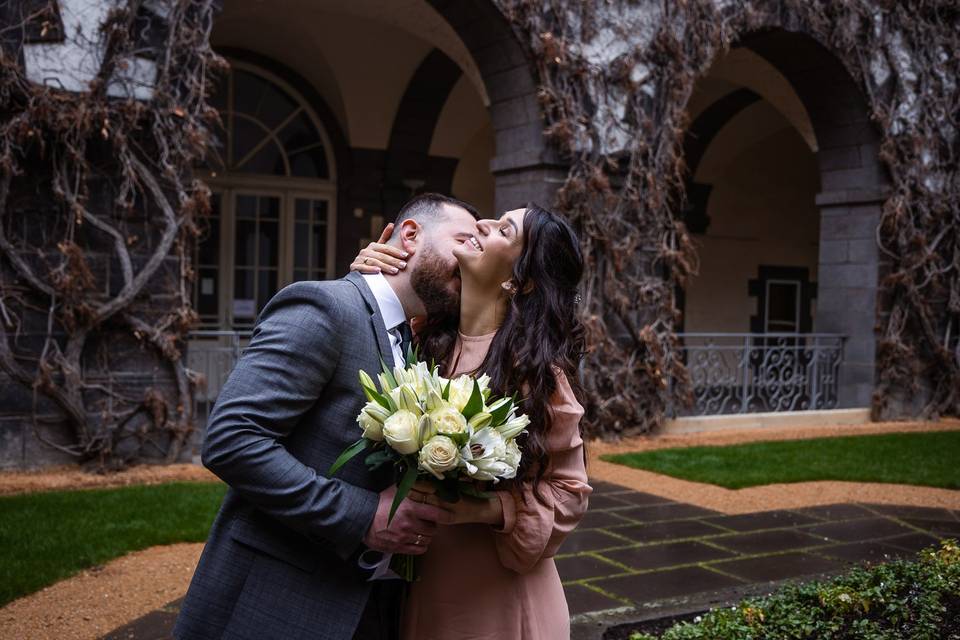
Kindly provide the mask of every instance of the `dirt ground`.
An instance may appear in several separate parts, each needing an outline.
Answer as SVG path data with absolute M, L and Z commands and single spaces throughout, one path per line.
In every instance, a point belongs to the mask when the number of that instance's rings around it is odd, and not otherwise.
M 175 464 L 173 465 L 141 465 L 118 472 L 103 474 L 92 473 L 73 466 L 66 466 L 35 471 L 0 471 L 0 495 L 8 495 L 43 491 L 100 488 L 147 484 L 155 484 L 178 481 L 196 481 L 213 482 L 220 481 L 203 466 L 191 464 Z
M 600 461 L 601 454 L 684 446 L 723 445 L 745 442 L 878 433 L 960 430 L 960 420 L 934 423 L 896 423 L 796 429 L 774 429 L 634 437 L 613 443 L 595 441 L 588 444 L 590 477 L 731 514 L 853 501 L 941 507 L 960 509 L 960 491 L 899 485 L 837 482 L 815 482 L 767 486 L 734 490 L 681 480 Z M 185 593 L 203 544 L 179 544 L 141 550 L 63 581 L 0 608 L 0 638 L 14 638 L 80 640 L 93 639 L 181 597 Z M 176 465 L 168 467 L 137 467 L 115 475 L 99 476 L 68 468 L 42 472 L 0 472 L 0 495 L 56 489 L 105 487 L 180 480 L 217 481 L 212 474 L 196 465 Z

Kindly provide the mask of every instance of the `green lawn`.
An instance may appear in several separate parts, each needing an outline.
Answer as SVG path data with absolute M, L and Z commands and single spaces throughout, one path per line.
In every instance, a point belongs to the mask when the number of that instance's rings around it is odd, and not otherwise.
M 0 605 L 27 594 L 88 567 L 103 563 L 130 552 L 156 545 L 205 540 L 225 491 L 225 486 L 218 483 L 171 483 L 161 485 L 27 494 L 0 498 Z
M 714 484 L 733 489 L 777 483 L 829 480 L 895 483 L 960 489 L 960 431 L 926 433 L 906 433 L 753 443 L 721 447 L 701 446 L 602 456 L 603 460 L 694 481 Z

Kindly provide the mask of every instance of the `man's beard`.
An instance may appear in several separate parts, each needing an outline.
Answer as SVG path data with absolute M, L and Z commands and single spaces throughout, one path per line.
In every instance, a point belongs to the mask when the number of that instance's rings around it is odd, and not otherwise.
M 422 251 L 417 268 L 411 273 L 411 286 L 422 302 L 428 315 L 433 318 L 448 316 L 455 316 L 459 314 L 460 300 L 459 294 L 450 290 L 449 286 L 451 281 L 459 278 L 459 266 L 455 260 L 452 267 L 445 263 L 429 244 Z

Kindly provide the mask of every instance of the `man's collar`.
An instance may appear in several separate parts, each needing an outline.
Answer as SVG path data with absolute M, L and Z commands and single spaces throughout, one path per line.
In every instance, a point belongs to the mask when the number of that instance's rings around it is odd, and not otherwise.
M 386 330 L 390 331 L 407 320 L 403 307 L 395 292 L 381 272 L 374 274 L 361 274 L 376 299 Z

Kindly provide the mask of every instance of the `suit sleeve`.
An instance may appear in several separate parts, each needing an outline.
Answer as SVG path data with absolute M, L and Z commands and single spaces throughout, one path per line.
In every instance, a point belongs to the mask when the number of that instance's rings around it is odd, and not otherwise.
M 579 432 L 579 423 L 583 412 L 563 372 L 557 371 L 557 389 L 549 405 L 552 419 L 551 431 L 547 436 L 547 446 L 550 456 L 550 463 L 537 488 L 538 493 L 530 482 L 519 483 L 495 492 L 502 504 L 504 521 L 503 528 L 494 530 L 494 541 L 501 564 L 518 573 L 526 573 L 533 569 L 541 559 L 554 556 L 565 538 L 577 525 L 587 509 L 589 496 L 593 489 L 588 484 L 584 458 L 583 442 Z
M 377 510 L 378 494 L 337 479 L 327 478 L 300 462 L 284 446 L 283 440 L 317 400 L 335 370 L 339 356 L 340 309 L 334 295 L 313 283 L 298 283 L 285 288 L 271 300 L 261 314 L 251 340 L 223 388 L 210 417 L 202 452 L 202 463 L 258 509 L 312 539 L 332 543 L 337 553 L 345 559 L 359 546 Z

